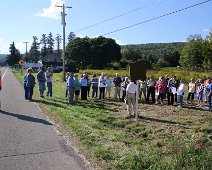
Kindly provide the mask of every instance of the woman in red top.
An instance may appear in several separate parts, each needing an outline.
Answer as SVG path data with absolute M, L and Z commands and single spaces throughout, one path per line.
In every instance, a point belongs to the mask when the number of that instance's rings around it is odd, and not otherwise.
M 156 84 L 156 94 L 158 94 L 156 105 L 157 103 L 158 105 L 159 99 L 162 105 L 163 103 L 163 99 L 165 98 L 167 90 L 167 85 L 166 81 L 164 77 L 160 77 Z

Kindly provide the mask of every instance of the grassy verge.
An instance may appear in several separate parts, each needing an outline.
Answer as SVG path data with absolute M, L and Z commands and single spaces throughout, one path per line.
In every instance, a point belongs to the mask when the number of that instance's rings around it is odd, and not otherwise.
M 203 169 L 212 169 L 212 113 L 207 111 L 199 110 L 192 107 L 188 107 L 181 109 L 171 106 L 160 106 L 140 104 L 139 109 L 140 116 L 137 122 L 133 118 L 128 116 L 126 111 L 126 107 L 123 103 L 109 99 L 102 101 L 90 99 L 87 101 L 80 101 L 76 104 L 72 106 L 67 104 L 65 97 L 65 83 L 61 81 L 60 74 L 54 74 L 53 91 L 53 97 L 41 99 L 38 96 L 37 87 L 35 87 L 35 98 L 43 111 L 53 119 L 63 125 L 72 138 L 74 136 L 75 143 L 81 152 L 93 165 L 99 169 L 132 169 L 136 170 L 147 169 Z M 24 77 L 15 71 L 15 74 L 21 82 Z

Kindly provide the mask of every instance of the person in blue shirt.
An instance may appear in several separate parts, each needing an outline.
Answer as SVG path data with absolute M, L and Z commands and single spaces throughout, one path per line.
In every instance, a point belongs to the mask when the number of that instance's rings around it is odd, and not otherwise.
M 27 81 L 28 69 L 26 73 L 24 76 L 23 84 L 25 93 L 25 99 L 28 99 L 28 89 L 26 87 L 26 83 Z
M 206 98 L 206 99 L 208 106 L 208 110 L 211 110 L 211 102 L 212 90 L 212 86 L 211 79 L 208 79 L 208 80 L 205 86 Z
M 44 98 L 45 83 L 46 81 L 45 73 L 45 69 L 43 68 L 41 68 L 39 72 L 37 74 L 38 88 L 40 92 L 40 97 Z
M 74 100 L 74 94 L 76 86 L 76 83 L 74 79 L 74 74 L 72 73 L 71 72 L 67 81 L 68 93 L 68 95 L 69 103 L 72 104 Z
M 26 85 L 27 97 L 26 95 L 27 98 L 25 99 L 32 100 L 33 91 L 35 84 L 35 78 L 32 74 L 32 68 L 28 68 L 28 73 L 26 77 Z

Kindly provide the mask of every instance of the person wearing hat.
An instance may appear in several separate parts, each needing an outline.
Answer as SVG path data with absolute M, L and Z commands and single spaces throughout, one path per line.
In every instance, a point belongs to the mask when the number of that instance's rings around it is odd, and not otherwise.
M 53 74 L 50 67 L 48 67 L 46 72 L 45 73 L 46 80 L 47 84 L 47 88 L 48 88 L 46 96 L 48 96 L 52 97 L 52 80 Z

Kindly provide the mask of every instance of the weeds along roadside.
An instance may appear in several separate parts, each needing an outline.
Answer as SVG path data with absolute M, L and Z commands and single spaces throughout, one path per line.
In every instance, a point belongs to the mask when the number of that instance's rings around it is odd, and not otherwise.
M 180 114 L 184 114 L 173 109 L 173 112 L 177 112 L 175 116 L 167 111 L 167 115 L 170 116 L 170 121 L 178 121 L 175 130 L 171 123 L 166 126 L 162 124 L 151 125 L 150 123 L 142 121 L 136 122 L 131 118 L 124 116 L 125 112 L 119 113 L 124 104 L 110 100 L 106 100 L 102 102 L 97 100 L 79 101 L 79 103 L 73 106 L 67 105 L 67 101 L 65 98 L 65 83 L 61 81 L 61 74 L 54 74 L 53 91 L 53 98 L 39 99 L 36 85 L 35 89 L 36 99 L 41 108 L 45 108 L 53 114 L 52 116 L 58 116 L 67 127 L 77 136 L 80 141 L 81 146 L 79 146 L 82 153 L 94 164 L 98 164 L 98 167 L 102 169 L 158 169 L 186 169 L 186 167 L 190 169 L 212 169 L 211 160 L 212 158 L 211 149 L 212 131 L 211 126 L 212 121 L 210 115 L 205 113 L 198 117 L 198 113 L 194 113 L 194 116 L 188 116 L 185 121 L 185 115 Z M 182 130 L 178 124 L 188 124 L 188 126 L 192 126 L 188 133 Z M 22 83 L 23 80 L 23 76 L 16 72 L 15 74 Z M 163 113 L 157 108 L 152 109 L 158 115 Z M 194 122 L 201 121 L 201 124 L 197 124 L 193 127 L 192 123 L 186 121 Z M 145 105 L 145 110 L 151 110 L 151 106 Z M 142 113 L 146 116 L 149 116 L 149 113 Z

